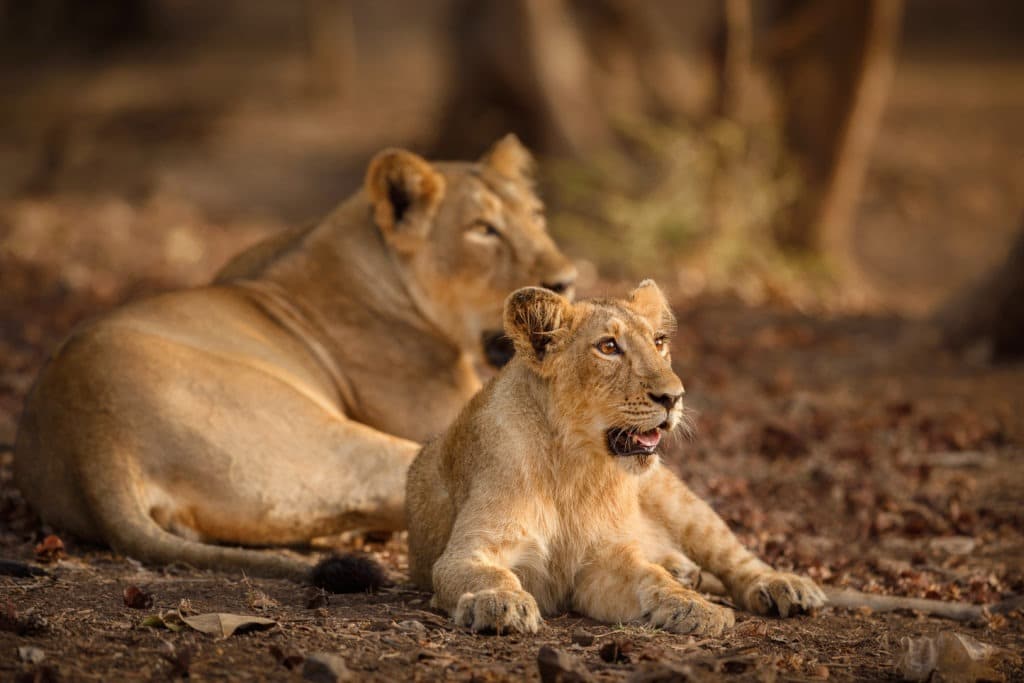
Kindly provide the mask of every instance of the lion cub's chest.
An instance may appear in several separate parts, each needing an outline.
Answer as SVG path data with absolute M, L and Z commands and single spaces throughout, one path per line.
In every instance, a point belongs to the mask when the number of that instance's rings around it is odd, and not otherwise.
M 512 564 L 512 570 L 519 577 L 524 589 L 535 596 L 543 614 L 556 613 L 570 607 L 577 576 L 583 568 L 593 561 L 602 548 L 623 538 L 627 528 L 637 525 L 638 507 L 627 501 L 624 506 L 617 496 L 596 496 L 590 500 L 547 500 L 528 506 L 532 520 L 527 526 L 531 531 L 525 536 Z

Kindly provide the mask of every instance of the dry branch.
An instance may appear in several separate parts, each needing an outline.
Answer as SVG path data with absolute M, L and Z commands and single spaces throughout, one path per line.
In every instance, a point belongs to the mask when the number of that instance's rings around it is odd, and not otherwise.
M 958 621 L 970 622 L 983 620 L 986 607 L 967 603 L 864 593 L 856 590 L 830 587 L 824 587 L 830 606 L 856 610 L 866 608 L 876 612 L 886 612 L 902 610 L 909 610 Z
M 914 611 L 936 617 L 965 622 L 983 621 L 990 614 L 1004 614 L 1017 610 L 1024 609 L 1024 596 L 1014 596 L 993 605 L 978 605 L 970 603 L 887 595 L 871 594 L 851 589 L 822 586 L 829 600 L 828 606 L 854 610 L 869 609 L 874 612 L 888 612 L 902 610 Z M 725 588 L 718 578 L 706 573 L 701 573 L 700 591 L 716 595 L 726 595 Z

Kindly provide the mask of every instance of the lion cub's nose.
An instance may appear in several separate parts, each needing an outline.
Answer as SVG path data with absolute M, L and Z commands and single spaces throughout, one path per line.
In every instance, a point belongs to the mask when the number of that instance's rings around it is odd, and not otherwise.
M 683 396 L 682 392 L 679 393 L 665 393 L 661 394 L 649 393 L 649 397 L 655 402 L 663 406 L 670 413 Z

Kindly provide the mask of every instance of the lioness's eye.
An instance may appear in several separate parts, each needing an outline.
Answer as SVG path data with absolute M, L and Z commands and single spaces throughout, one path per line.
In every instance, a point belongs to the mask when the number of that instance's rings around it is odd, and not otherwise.
M 500 236 L 500 232 L 494 224 L 483 219 L 478 219 L 473 224 L 472 230 L 483 235 L 496 237 Z
M 669 345 L 668 338 L 664 336 L 660 336 L 654 339 L 654 344 L 657 350 L 663 354 L 668 351 Z
M 621 350 L 615 340 L 609 338 L 601 341 L 596 344 L 596 347 L 599 352 L 605 355 L 611 356 L 620 354 Z

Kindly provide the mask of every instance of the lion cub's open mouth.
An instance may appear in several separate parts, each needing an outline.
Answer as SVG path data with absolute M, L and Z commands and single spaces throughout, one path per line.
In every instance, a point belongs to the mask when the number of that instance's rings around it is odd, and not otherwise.
M 607 439 L 609 450 L 613 456 L 635 456 L 652 454 L 660 443 L 662 435 L 662 428 L 658 427 L 651 430 L 642 432 L 618 428 L 613 428 L 607 431 Z

